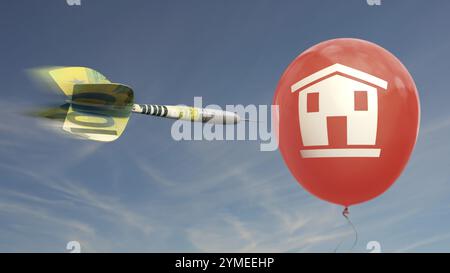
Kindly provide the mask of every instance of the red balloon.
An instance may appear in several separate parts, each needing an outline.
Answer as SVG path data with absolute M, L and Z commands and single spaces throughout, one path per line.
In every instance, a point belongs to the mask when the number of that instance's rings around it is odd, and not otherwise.
M 324 200 L 345 206 L 351 205 L 367 201 L 378 196 L 388 189 L 399 176 L 407 163 L 416 141 L 419 129 L 420 111 L 418 94 L 413 80 L 408 71 L 396 57 L 378 45 L 360 39 L 334 39 L 315 45 L 298 56 L 288 67 L 281 78 L 274 97 L 274 104 L 279 106 L 278 122 L 279 134 L 279 148 L 288 168 L 301 185 L 311 193 Z

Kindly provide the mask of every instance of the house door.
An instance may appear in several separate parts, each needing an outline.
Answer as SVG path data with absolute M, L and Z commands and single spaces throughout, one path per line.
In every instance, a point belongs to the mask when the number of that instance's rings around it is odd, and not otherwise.
M 330 147 L 343 147 L 347 146 L 347 117 L 345 116 L 336 116 L 332 117 L 327 117 L 328 142 Z

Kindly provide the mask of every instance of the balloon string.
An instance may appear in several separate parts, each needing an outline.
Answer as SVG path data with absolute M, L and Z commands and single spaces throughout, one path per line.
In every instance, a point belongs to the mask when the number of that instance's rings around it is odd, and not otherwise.
M 354 249 L 358 241 L 358 234 L 357 230 L 352 222 L 349 217 L 349 212 L 348 207 L 345 207 L 345 208 L 342 213 L 342 214 L 347 221 L 349 225 L 350 225 L 353 230 L 355 235 L 355 239 L 351 248 L 349 251 L 350 253 Z M 339 248 L 344 241 L 344 238 L 337 246 L 334 251 L 336 253 Z

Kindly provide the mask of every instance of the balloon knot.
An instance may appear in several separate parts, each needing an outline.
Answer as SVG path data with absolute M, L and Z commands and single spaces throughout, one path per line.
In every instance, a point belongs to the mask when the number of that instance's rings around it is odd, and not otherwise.
M 344 217 L 348 217 L 349 213 L 348 207 L 345 207 L 342 213 L 342 214 Z

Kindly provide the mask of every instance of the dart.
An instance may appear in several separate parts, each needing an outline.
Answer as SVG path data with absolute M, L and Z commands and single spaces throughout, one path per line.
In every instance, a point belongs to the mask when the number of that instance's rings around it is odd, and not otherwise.
M 140 104 L 134 103 L 134 91 L 126 85 L 111 82 L 102 74 L 90 68 L 84 67 L 53 67 L 51 68 L 41 68 L 33 70 L 33 75 L 38 79 L 48 84 L 64 94 L 66 98 L 63 105 L 49 107 L 33 112 L 34 116 L 62 122 L 62 129 L 71 134 L 82 138 L 96 141 L 109 142 L 118 139 L 124 131 L 132 113 L 141 114 L 157 117 L 197 122 L 217 124 L 238 124 L 241 120 L 240 116 L 233 112 L 212 109 L 173 105 Z

